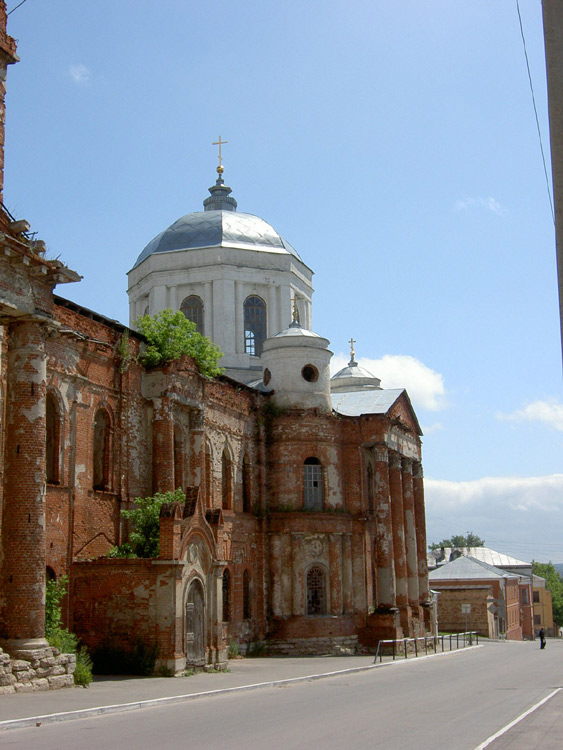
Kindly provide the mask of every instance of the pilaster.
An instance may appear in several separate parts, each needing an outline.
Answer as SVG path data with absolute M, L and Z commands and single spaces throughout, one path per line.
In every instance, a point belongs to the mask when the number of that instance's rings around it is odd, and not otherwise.
M 418 567 L 417 544 L 416 534 L 413 489 L 412 460 L 409 458 L 402 458 L 403 505 L 404 516 L 405 520 L 405 545 L 407 569 L 408 591 L 409 604 L 413 609 L 419 606 Z
M 275 533 L 270 535 L 270 560 L 271 582 L 271 603 L 272 613 L 274 617 L 280 617 L 283 615 L 282 606 L 282 560 L 281 541 L 280 534 Z
M 172 402 L 168 396 L 153 399 L 153 439 L 152 443 L 153 451 L 153 492 L 159 492 L 174 491 L 174 422 L 172 414 Z
M 201 487 L 201 496 L 205 498 L 204 477 L 205 453 L 204 430 L 204 416 L 202 411 L 196 410 L 190 412 L 189 423 L 189 480 L 188 484 Z
M 376 540 L 377 606 L 383 608 L 391 608 L 396 606 L 395 581 L 395 569 L 393 557 L 393 535 L 389 478 L 389 460 L 388 449 L 384 446 L 377 446 L 374 451 L 375 457 L 375 470 L 374 474 L 375 488 Z
M 396 583 L 396 605 L 400 609 L 401 625 L 406 635 L 410 632 L 410 609 L 408 605 L 408 590 L 407 569 L 405 547 L 403 501 L 402 471 L 401 456 L 392 450 L 389 454 L 389 484 L 390 488 L 394 559 Z
M 419 462 L 413 462 L 413 484 L 414 506 L 417 546 L 418 568 L 419 592 L 420 602 L 427 605 L 431 600 L 428 576 L 427 558 L 426 551 L 427 547 L 426 536 L 425 511 L 423 475 L 422 464 Z
M 352 572 L 352 533 L 344 533 L 342 543 L 342 587 L 343 609 L 344 614 L 352 613 L 354 606 Z
M 329 567 L 330 589 L 330 612 L 333 616 L 342 614 L 342 534 L 340 533 L 333 533 L 329 535 Z

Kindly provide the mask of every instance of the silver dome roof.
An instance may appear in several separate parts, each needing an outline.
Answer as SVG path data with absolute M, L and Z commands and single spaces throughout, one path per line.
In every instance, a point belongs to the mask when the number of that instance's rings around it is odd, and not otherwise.
M 236 212 L 237 203 L 230 195 L 231 189 L 224 186 L 221 176 L 210 190 L 211 195 L 204 201 L 204 211 L 190 213 L 183 216 L 149 242 L 136 260 L 134 268 L 152 254 L 220 246 L 294 255 L 297 259 L 302 260 L 294 248 L 267 222 L 256 215 Z
M 353 356 L 347 366 L 336 373 L 331 379 L 331 389 L 333 392 L 381 389 L 380 385 L 381 381 L 366 369 L 358 365 Z

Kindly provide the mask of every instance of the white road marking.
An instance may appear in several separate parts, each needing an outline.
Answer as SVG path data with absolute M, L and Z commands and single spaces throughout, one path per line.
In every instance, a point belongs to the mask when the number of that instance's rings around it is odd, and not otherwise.
M 475 748 L 475 750 L 483 750 L 491 744 L 495 740 L 501 736 L 514 726 L 533 712 L 542 705 L 548 701 L 563 688 L 558 688 L 540 701 L 504 727 Z

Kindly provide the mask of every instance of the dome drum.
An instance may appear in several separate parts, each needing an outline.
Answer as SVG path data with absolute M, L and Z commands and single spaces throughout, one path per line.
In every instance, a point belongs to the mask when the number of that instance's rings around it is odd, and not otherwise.
M 261 360 L 264 366 L 263 375 L 263 382 L 267 390 L 274 390 L 273 399 L 279 407 L 309 409 L 314 408 L 330 412 L 332 408 L 330 394 L 330 360 L 333 354 L 328 348 L 328 340 L 293 323 L 288 329 L 265 341 Z

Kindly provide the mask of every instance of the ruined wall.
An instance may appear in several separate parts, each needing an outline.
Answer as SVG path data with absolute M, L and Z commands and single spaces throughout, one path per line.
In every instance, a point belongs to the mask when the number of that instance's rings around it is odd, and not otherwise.
M 159 639 L 156 602 L 157 567 L 152 560 L 126 559 L 101 559 L 90 562 L 77 562 L 73 564 L 70 597 L 72 616 L 71 628 L 89 649 L 94 650 L 106 645 L 131 650 L 140 640 L 150 646 L 157 644 Z
M 48 518 L 47 563 L 58 577 L 68 571 L 73 558 L 96 558 L 121 541 L 120 511 L 134 496 L 150 493 L 149 420 L 147 406 L 140 394 L 141 367 L 133 361 L 138 351 L 139 341 L 132 337 L 128 340 L 122 327 L 108 325 L 104 320 L 89 316 L 70 303 L 61 302 L 54 310 L 58 331 L 47 341 L 48 369 L 48 394 L 54 406 L 57 431 L 54 459 L 58 468 L 47 485 L 47 514 Z M 105 473 L 103 486 L 96 485 L 95 468 L 95 437 L 97 416 L 101 411 L 105 415 L 107 448 L 105 456 Z
M 389 474 L 379 492 L 376 447 L 391 444 L 418 460 L 420 445 L 407 400 L 396 405 L 392 422 L 386 414 L 352 418 L 309 411 L 291 412 L 268 408 L 268 397 L 226 378 L 204 379 L 188 357 L 147 373 L 136 361 L 141 339 L 133 333 L 128 340 L 123 326 L 56 297 L 53 334 L 45 337 L 47 417 L 57 428 L 47 428 L 46 563 L 56 577 L 71 572 L 73 592 L 66 615 L 86 639 L 96 639 L 95 633 L 124 632 L 142 618 L 149 630 L 157 628 L 149 603 L 153 595 L 154 574 L 144 565 L 132 568 L 136 591 L 149 591 L 137 601 L 114 592 L 127 582 L 118 565 L 115 582 L 105 573 L 114 561 L 94 561 L 92 570 L 102 571 L 103 587 L 75 561 L 94 560 L 125 539 L 127 530 L 119 515 L 136 497 L 178 487 L 198 486 L 215 539 L 217 560 L 224 566 L 228 583 L 221 638 L 246 644 L 269 637 L 274 642 L 291 641 L 293 649 L 326 649 L 326 637 L 347 649 L 361 631 L 365 642 L 376 643 L 376 620 L 385 636 L 418 632 L 424 625 L 418 597 L 424 589 L 416 586 L 400 603 L 401 623 L 396 613 Z M 416 545 L 423 508 L 416 515 L 414 471 L 408 458 L 392 449 L 403 477 L 398 486 L 406 501 L 394 519 L 410 557 L 405 552 L 404 587 L 425 572 L 417 569 Z M 314 456 L 322 466 L 322 508 L 304 509 L 304 462 Z M 323 616 L 308 613 L 307 575 L 315 567 L 324 572 Z M 104 597 L 108 599 L 107 621 L 100 620 Z M 178 646 L 180 636 L 170 631 L 167 638 Z M 107 437 L 100 439 L 99 414 Z

